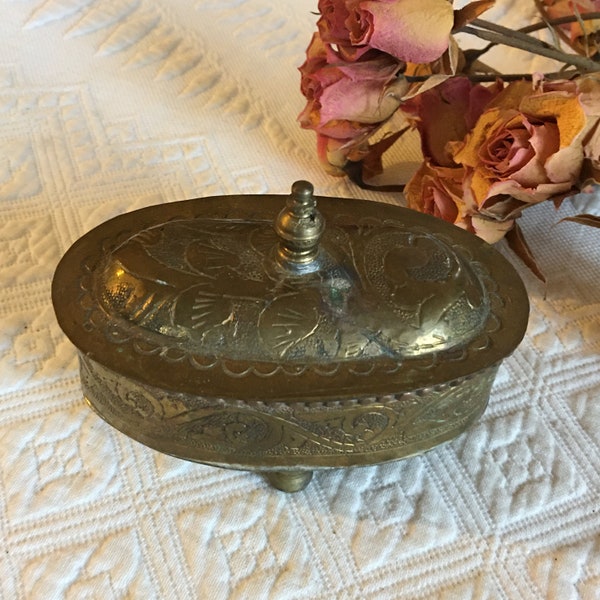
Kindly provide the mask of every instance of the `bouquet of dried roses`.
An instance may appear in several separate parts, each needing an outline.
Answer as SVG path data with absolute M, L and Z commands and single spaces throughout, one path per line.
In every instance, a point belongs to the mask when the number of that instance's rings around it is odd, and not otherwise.
M 441 218 L 471 231 L 492 244 L 504 237 L 532 270 L 543 279 L 516 221 L 525 208 L 549 199 L 557 205 L 568 196 L 591 190 L 600 177 L 600 0 L 534 0 L 542 20 L 518 32 L 484 20 L 480 16 L 494 4 L 493 0 L 473 1 L 455 10 L 451 0 L 319 0 L 318 30 L 309 44 L 306 61 L 301 67 L 301 89 L 308 102 L 299 117 L 302 126 L 317 132 L 317 155 L 331 174 L 346 175 L 364 188 L 375 188 L 368 180 L 382 172 L 382 156 L 408 128 L 418 130 L 424 161 L 405 186 L 381 186 L 377 189 L 403 189 L 409 207 Z M 557 69 L 547 73 L 500 73 L 482 62 L 482 56 L 500 43 L 557 61 Z M 489 42 L 481 49 L 461 50 L 454 37 L 457 33 L 469 34 Z M 590 214 L 568 219 L 600 227 L 600 219 Z M 536 36 L 541 30 L 552 31 L 550 43 Z

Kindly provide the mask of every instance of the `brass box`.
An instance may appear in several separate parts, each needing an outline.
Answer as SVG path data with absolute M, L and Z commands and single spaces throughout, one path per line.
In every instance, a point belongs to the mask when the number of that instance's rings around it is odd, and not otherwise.
M 269 195 L 213 197 L 153 206 L 116 217 L 87 233 L 70 248 L 57 268 L 51 293 L 59 324 L 79 351 L 83 392 L 91 407 L 112 426 L 149 447 L 181 458 L 217 466 L 262 471 L 277 488 L 295 492 L 307 484 L 314 469 L 365 465 L 400 459 L 423 452 L 464 432 L 484 411 L 500 361 L 513 351 L 524 335 L 528 317 L 528 296 L 514 268 L 492 247 L 468 232 L 431 217 L 392 205 L 313 196 L 311 184 L 296 181 L 289 197 Z

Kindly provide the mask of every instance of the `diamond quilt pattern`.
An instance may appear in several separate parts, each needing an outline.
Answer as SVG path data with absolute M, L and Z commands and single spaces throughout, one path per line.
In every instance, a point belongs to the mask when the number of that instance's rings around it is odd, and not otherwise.
M 237 193 L 286 193 L 292 180 L 310 179 L 321 194 L 397 202 L 403 199 L 359 190 L 322 172 L 313 151 L 313 136 L 299 129 L 294 119 L 302 107 L 297 71 L 314 26 L 316 1 L 274 2 L 267 0 L 0 0 L 0 280 L 0 599 L 312 599 L 600 599 L 600 285 L 600 245 L 597 231 L 555 221 L 578 210 L 565 202 L 558 217 L 548 205 L 535 207 L 523 218 L 523 227 L 549 282 L 545 289 L 509 254 L 527 284 L 533 308 L 526 338 L 516 352 L 502 364 L 486 413 L 465 435 L 425 455 L 401 462 L 351 470 L 318 472 L 305 492 L 289 496 L 274 491 L 257 475 L 192 464 L 152 451 L 116 432 L 89 410 L 81 396 L 75 351 L 57 326 L 50 303 L 50 280 L 61 254 L 82 234 L 108 218 L 140 207 L 192 197 Z M 489 17 L 516 28 L 533 17 L 533 3 L 499 0 Z M 414 141 L 406 140 L 395 153 L 396 163 L 415 163 L 419 153 Z M 526 56 L 510 51 L 496 56 L 519 70 L 532 68 Z

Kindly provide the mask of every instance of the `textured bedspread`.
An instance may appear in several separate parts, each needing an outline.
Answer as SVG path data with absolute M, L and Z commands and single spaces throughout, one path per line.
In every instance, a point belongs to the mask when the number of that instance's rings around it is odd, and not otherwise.
M 566 202 L 557 216 L 550 204 L 531 209 L 521 224 L 549 282 L 546 290 L 512 257 L 527 285 L 532 304 L 528 333 L 518 351 L 502 365 L 487 412 L 467 434 L 423 456 L 384 466 L 318 473 L 306 491 L 292 496 L 274 491 L 259 476 L 184 462 L 155 452 L 119 434 L 91 412 L 81 398 L 75 350 L 58 328 L 50 302 L 50 282 L 59 257 L 82 234 L 110 217 L 140 207 L 192 197 L 238 193 L 286 193 L 294 179 L 311 179 L 319 194 L 402 202 L 402 198 L 366 192 L 322 172 L 314 153 L 314 134 L 301 130 L 294 119 L 303 106 L 297 71 L 314 27 L 317 0 L 0 0 L 0 455 L 0 597 L 4 599 L 306 599 L 317 600 L 377 598 L 404 599 L 600 599 L 600 231 L 570 223 L 554 224 L 560 217 L 584 211 Z M 534 11 L 526 0 L 502 0 L 494 14 L 512 27 L 530 18 Z M 417 144 L 407 139 L 395 152 L 412 169 L 418 159 Z M 531 67 L 517 51 L 499 56 L 517 70 Z

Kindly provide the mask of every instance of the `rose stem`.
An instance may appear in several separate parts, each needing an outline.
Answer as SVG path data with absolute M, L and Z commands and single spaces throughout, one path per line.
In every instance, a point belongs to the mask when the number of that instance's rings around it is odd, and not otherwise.
M 518 31 L 522 33 L 529 33 L 543 29 L 550 26 L 569 24 L 583 20 L 583 21 L 600 19 L 600 12 L 594 12 L 590 13 L 585 13 L 578 16 L 566 16 L 533 24 L 519 29 Z
M 595 19 L 600 19 L 600 13 L 595 12 L 593 13 L 587 13 L 581 14 L 579 13 L 571 17 L 564 17 L 547 21 L 551 26 Z M 573 47 L 571 41 L 564 31 L 557 29 L 556 32 L 563 42 L 567 44 L 568 46 Z M 540 14 L 544 19 L 547 13 L 544 6 L 540 0 L 535 0 L 535 4 Z M 535 31 L 535 29 L 525 28 L 522 31 L 526 30 L 531 31 Z
M 485 23 L 485 29 L 477 29 L 470 26 L 463 27 L 460 31 L 474 35 L 484 40 L 517 48 L 531 53 L 541 55 L 568 64 L 575 66 L 585 71 L 592 72 L 600 69 L 600 64 L 588 58 L 577 55 L 567 54 L 534 39 L 527 35 L 500 26 L 476 19 L 472 23 L 480 27 Z
M 585 13 L 579 16 L 567 16 L 536 23 L 519 29 L 518 31 L 522 33 L 530 33 L 551 27 L 578 22 L 579 18 L 584 21 L 596 19 L 600 19 L 600 12 L 596 12 L 592 13 Z M 473 52 L 474 56 L 473 60 L 479 58 L 490 50 L 498 45 L 498 43 L 490 43 L 484 48 L 478 50 L 470 49 L 469 52 Z M 557 32 L 563 40 L 569 45 L 571 45 L 569 41 L 560 29 Z
M 476 82 L 492 82 L 498 79 L 505 81 L 532 80 L 532 73 L 526 73 L 505 74 L 499 73 L 495 74 L 477 73 L 463 75 L 470 80 Z M 571 70 L 569 71 L 561 71 L 549 73 L 544 73 L 543 77 L 547 79 L 567 79 L 578 74 L 578 70 Z M 431 75 L 417 76 L 405 76 L 405 78 L 409 83 L 426 81 Z M 459 78 L 461 75 L 457 75 Z

